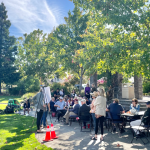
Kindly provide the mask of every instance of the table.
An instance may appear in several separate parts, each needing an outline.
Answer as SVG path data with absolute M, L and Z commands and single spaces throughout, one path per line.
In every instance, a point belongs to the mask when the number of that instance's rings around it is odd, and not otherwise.
M 121 116 L 128 117 L 141 116 L 143 116 L 145 112 L 146 111 L 139 111 L 138 114 L 132 115 L 134 114 L 129 114 L 127 113 L 121 114 Z
M 124 118 L 123 119 L 124 124 L 127 124 L 124 122 L 130 122 L 135 120 L 140 119 L 140 117 L 144 115 L 145 111 L 139 111 L 138 114 L 135 115 L 126 113 L 120 115 Z M 137 117 L 137 118 L 136 119 L 136 117 Z M 139 118 L 138 119 L 138 117 L 139 117 Z M 126 118 L 126 119 L 125 120 L 125 118 Z

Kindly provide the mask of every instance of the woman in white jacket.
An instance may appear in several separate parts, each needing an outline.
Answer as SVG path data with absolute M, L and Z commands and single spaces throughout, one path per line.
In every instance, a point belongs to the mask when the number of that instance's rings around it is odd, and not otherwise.
M 100 140 L 103 140 L 103 126 L 104 118 L 106 115 L 106 99 L 105 95 L 104 97 L 105 93 L 103 89 L 98 89 L 98 93 L 99 95 L 96 99 L 94 103 L 95 109 L 96 124 L 95 129 L 95 136 L 91 139 L 93 140 L 97 140 L 98 126 L 100 120 L 101 133 L 101 137 Z

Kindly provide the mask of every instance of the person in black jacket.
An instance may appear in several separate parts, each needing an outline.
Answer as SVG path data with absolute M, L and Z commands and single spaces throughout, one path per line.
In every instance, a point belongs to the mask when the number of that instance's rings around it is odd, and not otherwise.
M 130 123 L 131 127 L 134 126 L 147 125 L 148 125 L 149 122 L 150 124 L 150 101 L 149 101 L 146 103 L 147 109 L 144 114 L 142 118 L 142 119 L 137 120 L 133 121 Z M 136 134 L 136 135 L 141 136 L 142 136 L 139 131 L 140 130 L 134 129 L 133 129 Z
M 24 112 L 24 116 L 25 115 L 25 111 L 27 111 L 29 115 L 30 106 L 29 99 L 24 103 L 24 107 L 23 105 L 24 109 L 23 108 Z
M 87 106 L 86 101 L 87 100 L 83 99 L 81 101 L 82 106 L 80 107 L 78 115 L 80 120 L 87 121 L 89 121 L 90 117 L 91 117 L 90 112 L 90 108 L 91 107 Z M 86 122 L 82 122 L 84 123 L 84 128 L 86 128 Z
M 50 102 L 50 109 L 52 112 L 56 112 L 56 108 L 54 107 L 55 103 L 55 98 L 53 96 L 52 99 Z

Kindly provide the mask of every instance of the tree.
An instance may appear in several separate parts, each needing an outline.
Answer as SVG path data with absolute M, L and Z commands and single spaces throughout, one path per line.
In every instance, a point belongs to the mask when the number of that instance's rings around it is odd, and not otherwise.
M 80 79 L 80 90 L 81 92 L 83 76 L 87 68 L 86 66 L 85 68 L 85 63 L 88 61 L 84 59 L 83 47 L 85 46 L 81 46 L 80 43 L 81 41 L 82 43 L 83 39 L 80 35 L 84 33 L 86 33 L 85 32 L 87 25 L 88 18 L 88 14 L 83 14 L 83 13 L 78 6 L 75 6 L 75 7 L 72 14 L 69 10 L 68 15 L 68 17 L 65 17 L 66 24 L 65 24 L 58 26 L 54 32 L 55 36 L 57 39 L 59 43 L 59 45 L 57 49 L 56 54 L 59 58 L 59 61 L 64 71 L 69 71 L 72 73 L 77 75 Z
M 9 36 L 9 29 L 11 25 L 10 21 L 8 19 L 6 8 L 4 5 L 4 3 L 1 3 L 0 6 L 0 94 L 1 92 L 1 82 L 3 82 L 7 84 L 11 84 L 18 80 L 19 80 L 19 73 L 16 73 L 16 67 L 14 65 L 15 57 L 17 53 L 17 48 L 18 47 L 14 46 L 16 40 L 14 36 Z
M 39 78 L 39 80 L 41 76 L 42 80 L 46 82 L 46 78 L 47 79 L 53 76 L 53 73 L 57 70 L 58 66 L 58 64 L 55 56 L 54 55 L 55 45 L 55 40 L 53 39 L 53 35 L 52 33 L 47 36 L 46 34 L 43 34 L 43 31 L 39 30 L 35 30 L 28 35 L 26 33 L 23 38 L 21 37 L 19 38 L 17 43 L 18 47 L 18 56 L 16 62 L 22 74 L 22 76 L 34 76 Z
M 138 75 L 142 74 L 142 76 L 149 76 L 150 61 L 149 60 L 150 55 L 149 51 L 150 47 L 149 40 L 150 29 L 149 24 L 150 19 L 149 18 L 150 13 L 149 4 L 142 0 L 133 1 L 131 0 L 125 1 L 127 0 L 114 0 L 116 1 L 108 0 L 107 1 L 101 0 L 84 0 L 86 1 L 80 0 L 72 0 L 79 5 L 86 11 L 91 12 L 91 16 L 95 16 L 94 19 L 87 28 L 90 28 L 87 30 L 88 35 L 84 35 L 84 39 L 86 39 L 86 43 L 84 43 L 86 49 L 90 49 L 86 53 L 94 53 L 97 58 L 98 69 L 105 70 L 107 69 L 114 72 L 111 73 L 119 72 L 127 76 L 131 76 Z M 95 27 L 95 31 L 91 30 Z

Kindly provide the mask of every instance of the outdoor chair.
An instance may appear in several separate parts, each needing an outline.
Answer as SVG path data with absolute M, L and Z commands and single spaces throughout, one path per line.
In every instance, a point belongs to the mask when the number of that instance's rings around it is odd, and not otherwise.
M 80 131 L 83 132 L 91 132 L 92 121 L 91 116 L 87 116 L 90 118 L 87 120 L 83 120 L 81 119 L 79 120 L 81 129 Z M 84 124 L 83 126 L 84 123 L 82 122 L 85 122 L 87 126 L 87 123 L 90 124 L 90 129 L 88 130 L 83 130 Z
M 79 116 L 76 115 L 71 115 L 69 118 L 70 127 L 72 124 L 72 122 L 75 122 L 77 117 Z
M 112 127 L 111 132 L 112 132 L 114 128 L 114 124 L 117 130 L 117 127 L 119 129 L 119 133 L 120 135 L 121 127 L 120 129 L 120 124 L 124 122 L 122 121 L 117 121 L 113 120 L 113 119 L 110 112 L 107 112 L 108 116 L 109 119 L 110 117 L 110 123 Z
M 130 124 L 130 127 L 133 134 L 133 139 L 132 137 L 131 144 L 135 138 L 136 140 L 139 138 L 140 138 L 144 145 L 148 143 L 149 143 L 149 141 L 147 137 L 149 136 L 150 125 L 150 121 L 148 124 L 149 125 L 142 125 L 142 124 L 141 122 L 140 126 L 132 126 L 132 128 Z M 137 136 L 137 134 L 135 134 L 139 131 L 141 134 L 142 132 L 142 136 Z M 137 129 L 137 132 L 135 133 L 136 132 L 132 129 Z M 147 142 L 146 142 L 142 139 L 145 138 Z M 147 135 L 146 133 L 147 131 Z
M 111 123 L 111 119 L 108 115 L 108 112 L 106 112 L 106 116 L 104 121 L 106 128 L 107 130 L 108 128 L 108 132 L 111 127 L 113 125 Z

